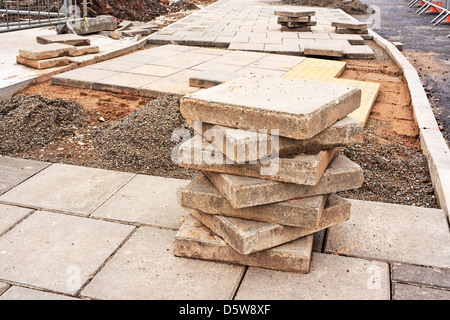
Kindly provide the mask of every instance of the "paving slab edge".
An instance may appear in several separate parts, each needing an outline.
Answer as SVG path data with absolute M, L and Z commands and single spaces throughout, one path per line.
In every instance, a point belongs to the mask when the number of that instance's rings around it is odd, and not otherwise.
M 444 211 L 447 216 L 447 219 L 450 224 L 450 153 L 449 148 L 444 138 L 439 129 L 437 122 L 418 73 L 415 68 L 393 43 L 385 39 L 369 28 L 369 35 L 373 35 L 373 40 L 390 56 L 402 71 L 407 84 L 410 95 L 414 118 L 419 128 L 420 141 L 423 154 L 426 156 L 432 182 L 437 200 L 439 205 Z M 355 22 L 360 21 L 341 10 L 340 11 L 345 15 Z

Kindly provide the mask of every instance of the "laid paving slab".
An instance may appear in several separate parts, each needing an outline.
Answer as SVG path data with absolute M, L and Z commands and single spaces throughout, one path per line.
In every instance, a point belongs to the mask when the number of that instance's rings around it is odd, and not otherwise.
M 205 88 L 209 88 L 240 77 L 240 75 L 234 72 L 228 71 L 222 71 L 211 69 L 213 70 L 208 70 L 204 71 L 200 74 L 193 76 L 189 78 L 189 85 L 193 87 Z
M 266 205 L 237 209 L 233 208 L 229 202 L 225 199 L 215 187 L 203 174 L 199 174 L 188 185 L 177 189 L 178 202 L 181 206 L 196 209 L 206 213 L 267 222 L 298 227 L 313 228 L 318 227 L 328 196 L 326 195 L 320 195 Z
M 10 285 L 4 282 L 0 282 L 0 297 L 9 287 L 10 289 Z
M 0 300 L 31 300 L 35 301 L 44 300 L 79 300 L 79 299 L 65 295 L 31 289 L 17 286 L 13 286 L 7 290 L 4 294 L 0 295 Z
M 185 208 L 189 213 L 221 238 L 234 249 L 243 254 L 248 254 L 271 248 L 299 238 L 311 235 L 316 232 L 348 219 L 350 215 L 350 204 L 343 199 L 333 194 L 328 198 L 327 207 L 320 218 L 318 225 L 312 228 L 294 227 L 277 224 L 211 214 L 205 213 L 195 209 Z
M 50 165 L 50 163 L 31 160 L 28 160 L 3 156 L 0 156 L 0 195 L 4 193 L 32 176 Z
M 89 38 L 70 33 L 66 33 L 68 34 L 47 35 L 37 36 L 36 39 L 37 43 L 41 44 L 60 43 L 73 46 L 89 46 L 91 45 L 91 41 Z
M 313 252 L 309 274 L 301 274 L 251 267 L 247 271 L 236 295 L 235 300 L 246 300 L 250 299 L 263 300 L 390 300 L 389 265 L 386 263 L 348 257 L 338 256 Z
M 194 120 L 231 127 L 256 130 L 267 129 L 278 129 L 280 136 L 298 139 L 307 139 L 319 133 L 360 106 L 361 90 L 350 86 L 344 86 L 305 80 L 259 76 L 253 76 L 233 80 L 214 87 L 202 90 L 182 98 L 180 108 L 182 115 L 189 120 Z M 323 92 L 320 96 L 316 95 L 317 90 Z M 245 113 L 245 117 L 240 116 Z
M 338 21 L 333 21 L 330 25 L 337 28 L 354 29 L 358 30 L 362 29 L 366 29 L 370 27 L 371 23 L 365 22 L 360 22 Z
M 200 131 L 192 122 L 192 127 L 205 137 L 206 139 L 223 153 L 233 162 L 247 162 L 254 161 L 273 154 L 277 154 L 283 156 L 315 151 L 324 150 L 344 146 L 357 144 L 363 142 L 363 127 L 360 121 L 349 117 L 340 120 L 317 135 L 309 139 L 301 140 L 287 138 L 283 137 L 273 136 L 264 132 L 258 132 L 250 130 L 244 130 L 203 123 L 202 122 Z
M 93 45 L 89 45 L 87 46 L 76 46 L 74 51 L 73 51 L 68 54 L 72 57 L 80 56 L 90 54 L 100 53 L 100 49 L 99 46 Z
M 450 300 L 450 291 L 420 286 L 404 284 L 402 283 L 395 283 L 391 286 L 393 287 L 392 292 L 392 300 L 419 300 L 423 301 L 424 300 Z
M 15 204 L 37 209 L 60 211 L 88 215 L 134 176 L 134 174 L 122 172 L 60 164 L 52 164 L 52 165 L 1 196 L 0 201 L 7 204 Z
M 185 211 L 177 202 L 177 189 L 185 186 L 189 181 L 178 179 L 165 178 L 153 176 L 141 175 L 137 175 L 91 214 L 92 217 L 97 217 L 128 222 L 153 225 L 162 227 L 178 229 L 186 215 Z
M 114 74 L 92 82 L 92 89 L 97 90 L 107 91 L 117 93 L 123 93 L 138 94 L 141 87 L 145 85 L 149 84 L 162 78 L 156 76 L 148 75 L 126 72 L 119 72 L 121 73 Z
M 0 235 L 7 231 L 9 229 L 28 215 L 34 211 L 31 209 L 0 204 Z
M 28 217 L 0 238 L 0 270 L 4 280 L 58 292 L 70 294 L 75 294 L 125 239 L 135 227 L 80 217 L 42 211 L 38 211 Z
M 399 263 L 395 263 L 391 265 L 392 273 L 392 281 L 435 287 L 445 289 L 450 289 L 450 270 L 446 269 L 442 269 L 418 266 L 414 265 Z
M 149 227 L 140 227 L 93 279 L 81 292 L 81 296 L 99 299 L 127 299 L 138 300 L 147 299 L 178 300 L 231 299 L 241 279 L 245 267 L 234 265 L 176 257 L 173 251 L 173 244 L 176 231 Z
M 75 50 L 74 46 L 56 43 L 54 43 L 45 45 L 37 44 L 29 48 L 25 49 L 19 49 L 19 56 L 25 58 L 33 60 L 38 60 L 54 58 L 68 55 Z
M 76 69 L 56 75 L 51 78 L 51 85 L 60 85 L 79 88 L 91 89 L 94 82 L 107 77 L 114 75 L 118 73 L 117 71 L 114 71 L 92 68 L 85 67 Z
M 253 163 L 234 163 L 229 159 L 216 147 L 200 137 L 192 138 L 180 145 L 178 151 L 178 164 L 183 167 L 245 176 L 306 185 L 316 185 L 319 181 L 323 173 L 334 156 L 337 152 L 337 148 L 304 154 L 299 154 L 292 157 L 285 158 L 281 157 L 275 157 L 258 160 Z
M 318 184 L 314 186 L 310 186 L 286 183 L 270 180 L 241 176 L 205 171 L 203 172 L 234 208 L 243 208 L 307 197 L 323 194 L 327 194 L 361 187 L 364 179 L 361 167 L 342 155 L 337 155 L 331 162 Z
M 351 218 L 345 222 L 329 229 L 325 252 L 337 254 L 341 253 L 350 256 L 394 262 L 408 263 L 418 265 L 445 268 L 450 268 L 450 236 L 445 214 L 442 210 L 399 205 L 351 200 L 352 208 Z
M 63 57 L 51 58 L 40 60 L 35 60 L 26 58 L 19 56 L 16 57 L 16 62 L 19 64 L 25 65 L 36 69 L 47 69 L 56 67 L 65 66 L 69 64 L 69 60 L 67 57 Z
M 309 272 L 313 241 L 313 236 L 307 236 L 289 243 L 262 251 L 249 254 L 241 254 L 228 245 L 219 237 L 210 232 L 205 226 L 193 217 L 189 216 L 174 238 L 174 254 L 179 257 L 226 262 L 235 264 L 260 267 L 292 272 L 305 273 Z
M 338 40 L 317 40 L 315 41 L 309 41 L 305 44 L 304 49 L 304 54 L 308 56 L 316 56 L 337 57 L 342 58 L 344 55 L 344 49 L 342 43 Z

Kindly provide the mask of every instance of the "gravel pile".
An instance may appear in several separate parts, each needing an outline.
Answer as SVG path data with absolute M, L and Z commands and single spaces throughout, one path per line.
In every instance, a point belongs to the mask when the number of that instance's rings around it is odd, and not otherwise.
M 0 103 L 0 154 L 4 155 L 8 155 L 34 149 L 45 146 L 50 142 L 61 137 L 72 135 L 74 131 L 83 126 L 87 125 L 88 121 L 91 115 L 80 105 L 72 101 L 57 99 L 48 99 L 38 95 L 21 95 L 4 103 Z
M 359 189 L 342 192 L 338 194 L 344 197 L 363 200 L 436 208 L 437 202 L 434 194 L 434 190 L 429 173 L 426 158 L 420 151 L 416 151 L 406 147 L 400 143 L 392 142 L 388 144 L 382 144 L 376 143 L 376 138 L 368 131 L 365 138 L 365 143 L 357 145 L 341 148 L 340 152 L 356 163 L 360 165 L 363 170 L 365 179 L 362 187 Z
M 181 115 L 179 98 L 173 95 L 169 95 L 154 100 L 136 111 L 123 118 L 96 128 L 92 134 L 93 147 L 97 150 L 100 157 L 109 167 L 127 171 L 150 173 L 154 175 L 168 176 L 182 178 L 191 178 L 197 171 L 181 168 L 172 160 L 172 152 L 179 142 L 176 140 L 172 142 L 172 135 L 176 129 L 184 129 L 189 130 L 189 126 Z

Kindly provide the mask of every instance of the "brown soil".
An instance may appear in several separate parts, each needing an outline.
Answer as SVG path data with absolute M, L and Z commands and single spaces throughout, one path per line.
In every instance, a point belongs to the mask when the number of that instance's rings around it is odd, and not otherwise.
M 284 3 L 293 5 L 310 6 L 322 7 L 337 8 L 341 9 L 346 12 L 350 14 L 362 14 L 366 13 L 368 6 L 364 4 L 359 0 L 349 0 L 351 1 L 345 0 L 283 0 Z

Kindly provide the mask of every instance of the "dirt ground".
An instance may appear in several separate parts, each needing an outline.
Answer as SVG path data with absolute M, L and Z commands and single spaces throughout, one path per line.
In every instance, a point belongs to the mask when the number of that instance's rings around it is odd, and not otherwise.
M 362 14 L 366 13 L 368 6 L 359 0 L 283 0 L 283 3 L 288 4 L 306 6 L 326 7 L 333 8 L 338 8 L 350 14 Z

